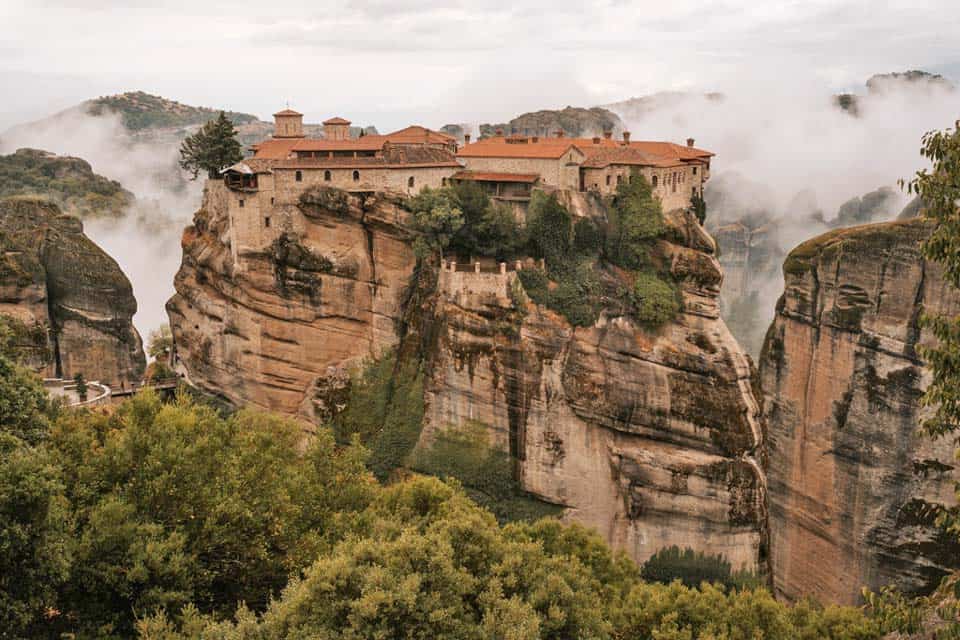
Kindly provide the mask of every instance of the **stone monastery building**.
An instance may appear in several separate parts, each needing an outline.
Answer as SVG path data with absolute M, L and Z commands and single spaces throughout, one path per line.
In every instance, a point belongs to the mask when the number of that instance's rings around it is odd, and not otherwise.
M 253 146 L 253 156 L 223 170 L 224 204 L 228 209 L 236 237 L 233 250 L 262 246 L 277 236 L 277 222 L 291 219 L 300 195 L 309 186 L 329 186 L 356 193 L 384 191 L 413 195 L 427 187 L 438 188 L 457 181 L 472 181 L 481 185 L 493 198 L 524 209 L 534 188 L 572 190 L 608 195 L 622 182 L 643 174 L 666 210 L 690 207 L 692 196 L 702 195 L 704 183 L 708 180 L 712 153 L 695 147 L 693 138 L 684 146 L 668 142 L 631 141 L 629 131 L 618 141 L 610 133 L 592 138 L 567 138 L 559 130 L 552 137 L 505 135 L 499 129 L 495 136 L 471 142 L 468 134 L 462 146 L 452 136 L 415 125 L 386 134 L 351 136 L 350 121 L 338 117 L 323 121 L 323 138 L 307 138 L 303 131 L 303 115 L 287 108 L 275 114 L 274 137 Z

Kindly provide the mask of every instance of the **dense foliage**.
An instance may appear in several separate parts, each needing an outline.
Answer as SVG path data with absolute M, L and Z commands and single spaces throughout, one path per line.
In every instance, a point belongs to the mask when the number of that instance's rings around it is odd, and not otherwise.
M 535 192 L 529 207 L 527 226 L 530 254 L 545 261 L 546 270 L 522 270 L 518 276 L 531 300 L 561 313 L 573 326 L 593 326 L 602 311 L 629 314 L 642 325 L 654 328 L 672 319 L 680 309 L 679 289 L 668 269 L 659 267 L 654 257 L 656 241 L 664 236 L 667 229 L 659 203 L 643 176 L 635 175 L 631 180 L 621 183 L 606 204 L 607 220 L 599 222 L 589 218 L 579 218 L 576 222 L 554 193 Z
M 53 201 L 66 213 L 83 217 L 101 215 L 119 216 L 124 214 L 134 201 L 134 195 L 122 187 L 120 183 L 94 173 L 89 163 L 79 158 L 60 156 L 33 149 L 21 149 L 11 155 L 0 155 L 0 197 L 24 195 L 42 197 Z
M 228 417 L 183 396 L 166 405 L 147 391 L 111 412 L 68 410 L 44 415 L 35 429 L 9 429 L 7 420 L 0 423 L 0 638 L 125 638 L 137 635 L 146 640 L 311 638 L 596 639 L 832 638 L 850 640 L 879 638 L 887 620 L 899 621 L 908 605 L 884 595 L 875 599 L 876 620 L 855 609 L 778 604 L 764 589 L 726 590 L 721 586 L 646 583 L 634 563 L 610 551 L 595 532 L 551 519 L 502 525 L 454 482 L 414 477 L 381 487 L 365 469 L 369 454 L 358 444 L 336 447 L 332 433 L 322 429 L 307 440 L 298 423 L 246 409 Z M 418 461 L 427 470 L 462 476 L 479 491 L 498 498 L 502 489 L 488 477 L 506 463 L 493 447 L 478 446 L 466 432 L 463 438 L 439 433 L 438 446 Z M 1 393 L 17 395 L 37 383 L 0 370 Z M 365 412 L 381 413 L 382 400 L 366 388 L 367 406 L 354 408 L 354 421 Z M 393 363 L 367 378 L 369 388 L 390 377 Z
M 435 189 L 426 189 L 409 200 L 407 206 L 413 214 L 413 226 L 419 233 L 415 250 L 421 257 L 440 251 L 448 251 L 467 259 L 484 256 L 505 260 L 515 257 L 524 246 L 525 236 L 510 207 L 495 201 L 476 182 L 462 181 L 451 186 Z
M 180 167 L 192 175 L 192 179 L 196 179 L 201 172 L 206 172 L 209 178 L 217 178 L 220 170 L 237 162 L 243 158 L 241 146 L 237 138 L 237 131 L 222 110 L 218 117 L 205 123 L 197 132 L 187 137 L 180 145 Z
M 105 113 L 119 113 L 123 123 L 128 130 L 137 131 L 145 129 L 175 127 L 181 128 L 205 123 L 216 118 L 219 110 L 203 107 L 191 106 L 140 91 L 136 91 L 94 99 L 86 103 L 86 110 L 90 115 L 99 116 Z M 232 123 L 237 124 L 256 122 L 258 117 L 250 114 L 234 112 L 226 112 L 226 116 Z
M 704 582 L 719 584 L 732 588 L 757 587 L 761 586 L 760 580 L 755 574 L 740 570 L 734 570 L 730 562 L 721 555 L 697 552 L 689 548 L 681 550 L 677 545 L 662 549 L 649 558 L 641 567 L 641 576 L 647 581 L 669 584 L 675 580 L 679 580 L 688 587 L 697 587 Z

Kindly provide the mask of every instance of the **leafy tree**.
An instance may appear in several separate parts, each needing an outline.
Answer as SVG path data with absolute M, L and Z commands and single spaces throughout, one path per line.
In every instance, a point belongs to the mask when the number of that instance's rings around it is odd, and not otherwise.
M 164 323 L 157 329 L 151 331 L 148 341 L 148 355 L 152 358 L 162 361 L 167 361 L 172 351 L 173 345 L 172 333 L 169 324 Z
M 644 271 L 637 274 L 633 288 L 629 296 L 632 303 L 634 317 L 643 325 L 654 327 L 659 326 L 673 319 L 679 311 L 681 306 L 678 290 L 669 282 L 654 272 Z
M 573 239 L 572 216 L 559 201 L 556 193 L 547 194 L 541 191 L 535 191 L 529 205 L 527 220 L 527 228 L 532 253 L 535 257 L 544 258 L 549 272 L 561 270 L 569 265 Z
M 301 425 L 283 418 L 246 410 L 224 419 L 212 409 L 181 396 L 176 404 L 163 405 L 155 395 L 144 391 L 111 415 L 69 411 L 57 421 L 48 442 L 76 515 L 76 556 L 70 579 L 62 591 L 61 605 L 68 619 L 78 621 L 78 630 L 91 635 L 130 634 L 135 617 L 163 607 L 174 612 L 189 601 L 205 612 L 231 615 L 240 601 L 259 611 L 286 585 L 288 575 L 302 569 L 352 527 L 352 516 L 369 503 L 374 485 L 365 467 L 365 453 L 353 446 L 338 452 L 329 433 L 321 430 L 304 449 Z
M 217 178 L 220 170 L 241 160 L 243 156 L 241 146 L 236 137 L 237 132 L 232 123 L 222 110 L 216 119 L 208 121 L 195 133 L 187 137 L 182 143 L 180 149 L 180 166 L 192 175 L 192 179 L 196 179 L 202 170 L 206 172 L 209 178 Z
M 641 175 L 637 174 L 618 185 L 615 193 L 609 201 L 609 219 L 606 237 L 606 257 L 612 263 L 627 269 L 638 269 L 647 265 L 649 260 L 649 250 L 655 240 L 661 236 L 666 229 L 659 199 L 655 197 L 648 181 Z
M 16 363 L 7 356 L 0 354 L 0 433 L 8 433 L 34 445 L 45 437 L 49 429 L 49 419 L 52 414 L 53 408 L 38 376 L 31 371 Z
M 424 258 L 435 252 L 444 250 L 464 224 L 464 216 L 460 204 L 452 190 L 447 188 L 441 189 L 425 188 L 418 194 L 407 201 L 407 208 L 412 212 L 412 226 L 419 234 L 413 246 L 417 257 Z
M 57 588 L 67 580 L 71 559 L 70 516 L 58 471 L 46 454 L 9 433 L 0 432 L 0 637 L 39 637 L 44 620 L 57 608 Z
M 473 181 L 462 181 L 451 187 L 453 194 L 464 216 L 464 224 L 455 235 L 450 244 L 450 249 L 465 255 L 475 255 L 490 256 L 500 259 L 510 259 L 518 254 L 526 241 L 525 231 L 518 223 L 510 207 L 492 200 L 483 188 Z
M 908 185 L 909 192 L 917 195 L 925 205 L 926 216 L 934 221 L 934 231 L 923 246 L 924 256 L 942 265 L 947 281 L 954 287 L 960 287 L 960 188 L 960 120 L 952 130 L 928 132 L 923 138 L 921 152 L 932 164 L 931 168 L 918 171 Z M 960 317 L 945 317 L 925 315 L 922 322 L 937 337 L 937 345 L 921 350 L 933 375 L 923 399 L 924 404 L 933 408 L 933 413 L 922 424 L 923 429 L 934 438 L 960 436 Z M 960 535 L 960 511 L 956 507 L 944 511 L 941 521 L 956 535 Z M 960 497 L 960 484 L 956 490 Z

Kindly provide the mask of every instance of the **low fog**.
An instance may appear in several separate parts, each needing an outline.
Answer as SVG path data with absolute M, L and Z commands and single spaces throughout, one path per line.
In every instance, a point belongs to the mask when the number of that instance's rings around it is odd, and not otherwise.
M 679 142 L 693 136 L 698 146 L 716 152 L 708 193 L 708 225 L 712 228 L 753 215 L 776 218 L 775 239 L 784 251 L 827 229 L 826 224 L 812 222 L 811 213 L 829 222 L 843 202 L 886 185 L 896 188 L 897 179 L 910 177 L 923 163 L 918 152 L 923 132 L 949 126 L 960 116 L 960 94 L 927 85 L 889 87 L 881 94 L 861 95 L 857 118 L 835 107 L 830 91 L 821 83 L 804 84 L 783 76 L 770 82 L 732 87 L 710 87 L 724 97 L 707 97 L 705 93 L 666 94 L 646 103 L 650 108 L 631 108 L 623 103 L 609 106 L 620 115 L 636 139 L 666 139 Z M 202 181 L 186 182 L 177 167 L 178 132 L 162 132 L 150 138 L 131 138 L 116 117 L 91 117 L 75 108 L 37 124 L 20 125 L 0 136 L 0 153 L 27 146 L 85 158 L 97 173 L 116 180 L 137 196 L 137 206 L 123 219 L 89 219 L 84 223 L 88 235 L 116 259 L 131 280 L 139 307 L 134 323 L 145 338 L 166 319 L 164 303 L 173 292 L 173 278 L 181 260 L 179 237 L 199 205 Z M 774 304 L 783 287 L 778 268 L 751 287 L 761 292 L 759 315 L 764 326 L 772 316 Z M 895 216 L 907 198 L 901 198 L 890 206 L 889 217 Z M 505 102 L 501 122 L 518 115 Z
M 896 182 L 907 179 L 926 164 L 919 152 L 922 136 L 927 130 L 949 128 L 960 116 L 960 92 L 927 83 L 885 85 L 883 92 L 867 92 L 865 87 L 859 89 L 859 115 L 855 117 L 834 105 L 832 95 L 823 85 L 799 84 L 786 77 L 763 84 L 716 89 L 723 97 L 708 97 L 705 93 L 667 94 L 649 108 L 631 109 L 622 103 L 609 106 L 623 118 L 635 139 L 666 139 L 678 142 L 694 137 L 697 146 L 717 153 L 706 192 L 708 208 L 707 227 L 712 229 L 740 220 L 750 229 L 772 218 L 774 240 L 785 253 L 803 241 L 827 230 L 828 225 L 813 221 L 817 216 L 829 223 L 844 202 L 887 185 L 897 193 L 876 221 L 894 218 L 908 201 Z M 750 290 L 759 292 L 758 329 L 762 333 L 773 316 L 775 303 L 783 289 L 782 272 L 777 267 L 767 274 L 751 274 Z
M 183 228 L 190 223 L 194 211 L 199 207 L 203 181 L 191 182 L 184 179 L 177 165 L 179 143 L 174 132 L 145 138 L 131 138 L 117 116 L 90 117 L 77 107 L 37 123 L 20 125 L 0 135 L 0 153 L 8 154 L 24 146 L 84 158 L 96 173 L 117 181 L 136 195 L 137 202 L 124 218 L 88 218 L 83 222 L 86 234 L 117 261 L 132 283 L 139 308 L 133 322 L 146 341 L 151 332 L 167 321 L 164 303 L 173 293 L 173 279 L 181 259 L 180 239 Z

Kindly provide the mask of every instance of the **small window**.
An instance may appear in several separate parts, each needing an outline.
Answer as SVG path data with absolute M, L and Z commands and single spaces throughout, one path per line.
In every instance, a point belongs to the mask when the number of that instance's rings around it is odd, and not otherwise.
M 696 187 L 693 187 L 692 190 L 692 195 L 695 196 L 697 195 L 697 191 Z
M 441 181 L 441 185 L 444 186 L 448 185 L 447 184 L 447 178 L 445 177 L 443 177 Z
M 352 176 L 352 178 L 354 182 L 358 182 L 360 179 L 360 172 L 356 170 L 354 170 Z
M 414 188 L 415 182 L 415 178 L 412 176 L 408 178 L 408 188 Z
M 270 199 L 270 204 L 273 205 L 274 205 L 275 201 L 275 199 L 276 198 L 272 197 Z
M 658 177 L 657 175 L 653 175 L 652 178 L 652 185 L 655 189 L 658 185 Z
M 608 187 L 611 183 L 611 177 L 612 176 L 608 175 L 606 177 L 606 184 Z
M 245 202 L 243 199 L 240 199 L 239 202 L 239 206 L 240 208 L 244 208 Z
M 692 169 L 692 173 L 693 175 L 697 175 L 697 168 L 695 165 Z
M 324 181 L 328 181 L 327 182 L 331 181 L 332 176 L 330 170 L 325 170 L 324 173 Z
M 264 227 L 266 228 L 270 228 L 271 224 L 271 218 L 268 216 L 264 218 Z
M 616 181 L 617 185 L 618 185 L 622 184 L 622 180 L 623 176 L 619 174 L 616 177 Z
M 298 170 L 295 173 L 295 181 L 298 182 L 302 182 L 302 171 Z

